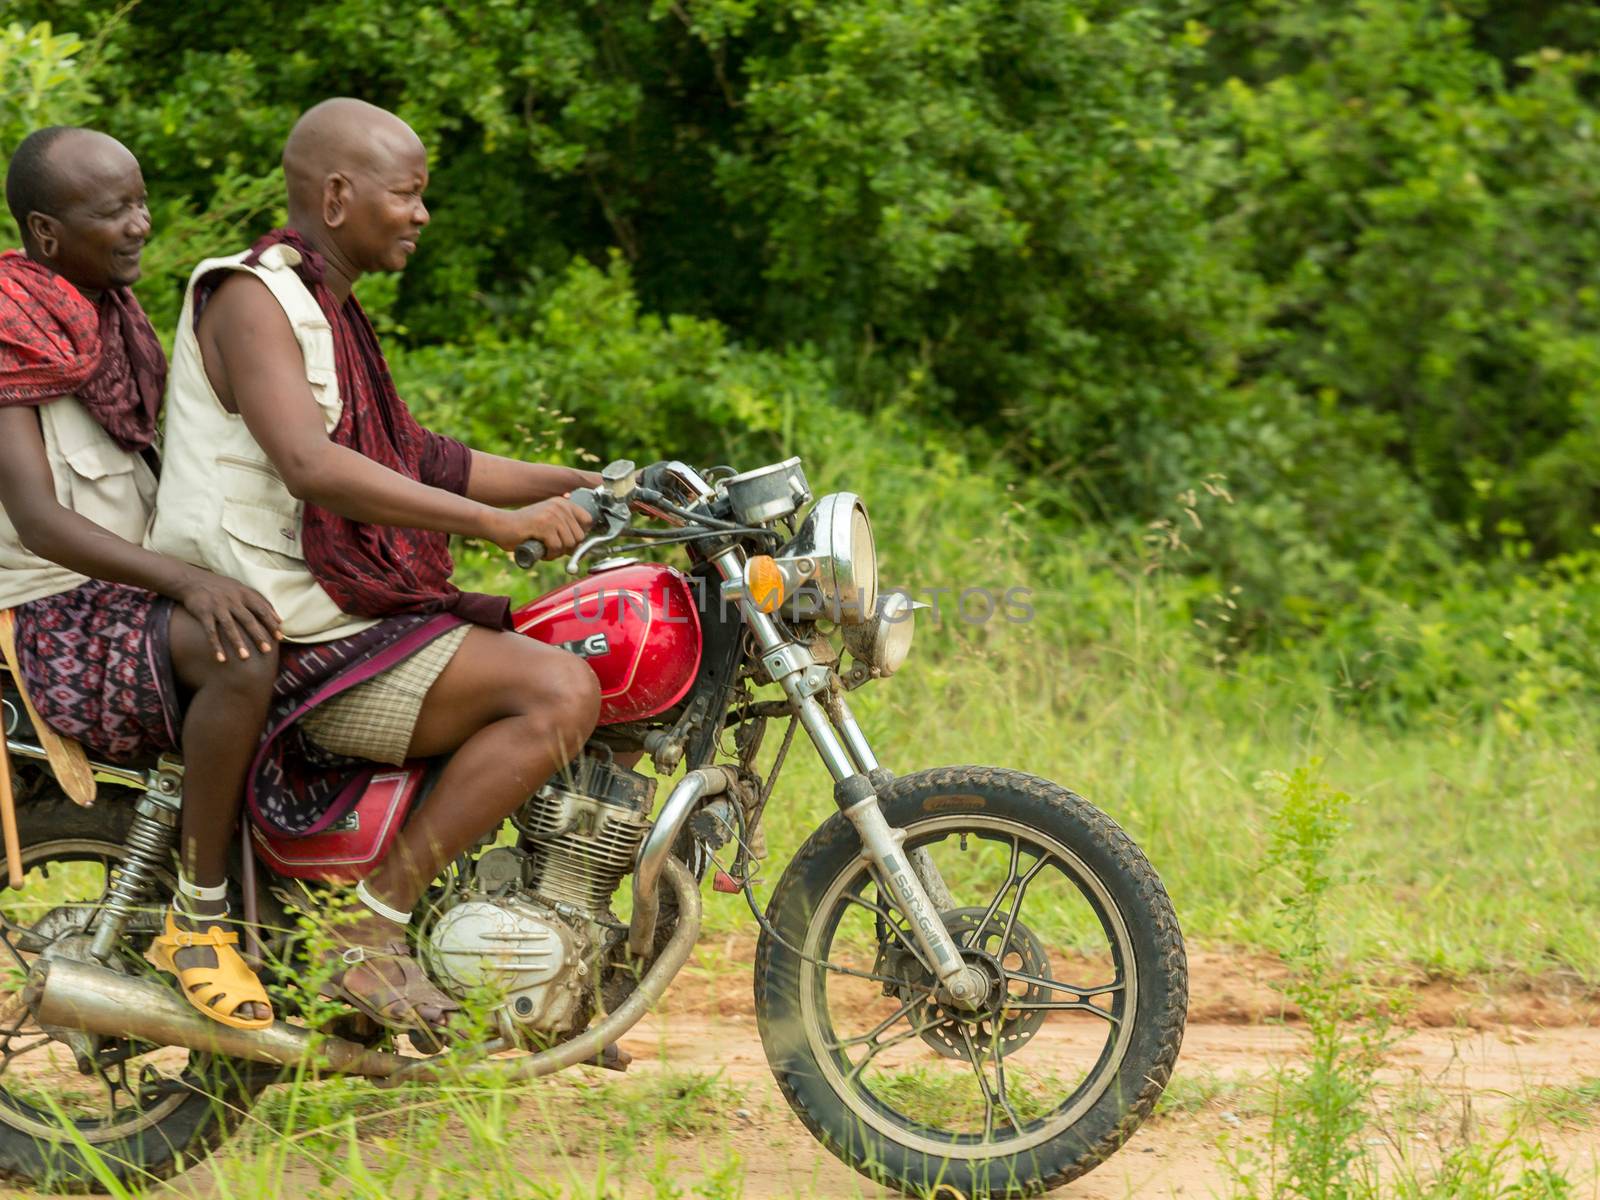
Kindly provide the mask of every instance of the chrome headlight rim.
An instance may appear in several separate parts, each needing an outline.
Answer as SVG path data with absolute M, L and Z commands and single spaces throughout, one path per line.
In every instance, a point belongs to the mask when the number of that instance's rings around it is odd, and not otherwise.
M 914 614 L 917 606 L 908 593 L 892 589 L 878 598 L 873 616 L 869 621 L 843 629 L 845 645 L 855 660 L 865 665 L 874 678 L 884 678 L 894 674 L 908 658 L 914 636 Z
M 877 609 L 877 558 L 870 520 L 859 494 L 838 491 L 822 497 L 807 517 L 794 543 L 794 552 L 817 559 L 816 585 L 823 598 L 825 614 L 841 625 L 854 627 L 872 619 Z

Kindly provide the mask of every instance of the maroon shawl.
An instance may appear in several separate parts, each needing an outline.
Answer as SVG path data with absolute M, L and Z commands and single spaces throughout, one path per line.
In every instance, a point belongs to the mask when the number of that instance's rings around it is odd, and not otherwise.
M 68 281 L 18 251 L 0 252 L 0 405 L 38 406 L 65 395 L 75 396 L 124 450 L 141 451 L 152 445 L 167 369 L 161 346 L 143 309 L 127 287 L 106 290 L 97 306 Z
M 423 429 L 399 397 L 372 326 L 353 294 L 341 306 L 324 282 L 325 259 L 295 230 L 277 229 L 254 243 L 244 265 L 255 266 L 266 248 L 284 242 L 299 252 L 301 260 L 296 270 L 329 321 L 333 334 L 337 382 L 343 409 L 330 439 L 416 481 L 464 494 L 470 470 L 470 450 L 460 442 Z M 509 602 L 504 598 L 460 591 L 448 581 L 454 569 L 446 533 L 358 522 L 308 503 L 303 516 L 303 544 L 309 569 L 343 612 L 374 617 L 447 612 L 492 628 L 510 628 Z

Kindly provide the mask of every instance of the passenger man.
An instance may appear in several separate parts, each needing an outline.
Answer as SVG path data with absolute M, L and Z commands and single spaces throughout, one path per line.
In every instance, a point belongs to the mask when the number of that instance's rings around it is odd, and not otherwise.
M 269 742 L 288 736 L 291 716 L 312 760 L 400 762 L 410 758 L 452 754 L 427 804 L 407 822 L 391 853 L 356 889 L 367 914 L 341 933 L 348 948 L 334 980 L 340 996 L 384 1024 L 431 1037 L 447 1024 L 454 1004 L 429 982 L 405 946 L 404 927 L 427 885 L 452 859 L 495 828 L 583 746 L 598 717 L 599 691 L 593 672 L 575 655 L 511 633 L 506 600 L 460 592 L 450 584 L 449 534 L 480 538 L 508 550 L 538 537 L 553 557 L 575 547 L 590 520 L 564 493 L 598 481 L 589 471 L 503 459 L 421 429 L 396 393 L 371 324 L 350 289 L 364 273 L 403 270 L 427 224 L 427 152 L 400 118 L 357 99 L 334 99 L 311 108 L 294 126 L 284 150 L 289 222 L 242 254 L 201 264 L 190 281 L 174 351 L 163 475 L 151 545 L 251 583 L 271 599 L 284 621 L 286 686 L 311 698 L 268 726 Z M 280 793 L 251 791 L 256 816 L 283 834 L 314 833 L 354 800 Z
M 220 1023 L 259 1029 L 272 1021 L 267 995 L 237 952 L 228 920 L 226 869 L 248 763 L 266 715 L 277 663 L 278 616 L 263 595 L 236 581 L 141 548 L 156 491 L 152 446 L 167 366 L 155 333 L 132 291 L 151 224 L 140 165 L 119 141 L 91 129 L 52 127 L 33 132 L 15 149 L 6 177 L 6 197 L 25 248 L 0 255 L 0 607 L 13 610 L 22 681 L 46 724 L 109 758 L 123 762 L 181 746 L 186 763 L 178 895 L 151 958 L 178 975 L 188 1001 Z

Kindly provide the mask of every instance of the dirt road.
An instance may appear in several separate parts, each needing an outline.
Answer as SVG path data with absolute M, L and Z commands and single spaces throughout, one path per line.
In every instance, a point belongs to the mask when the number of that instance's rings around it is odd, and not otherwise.
M 635 1061 L 625 1076 L 588 1069 L 536 1084 L 507 1118 L 503 1153 L 533 1190 L 518 1195 L 843 1198 L 886 1194 L 817 1146 L 790 1112 L 768 1073 L 750 1003 L 750 944 L 731 941 L 702 946 L 662 1012 L 640 1024 L 622 1042 Z M 1515 1123 L 1522 1130 L 1508 1152 L 1507 1167 L 1516 1167 L 1520 1145 L 1539 1146 L 1571 1179 L 1573 1200 L 1600 1200 L 1600 997 L 1593 992 L 1545 979 L 1537 989 L 1503 981 L 1446 984 L 1414 981 L 1402 1039 L 1384 1056 L 1379 1114 L 1367 1133 L 1381 1157 L 1429 1164 L 1467 1135 L 1492 1143 Z M 1225 1154 L 1259 1145 L 1270 1123 L 1274 1073 L 1304 1055 L 1304 1035 L 1272 985 L 1282 972 L 1271 960 L 1203 952 L 1192 957 L 1193 1004 L 1179 1067 L 1162 1108 L 1112 1160 L 1058 1194 L 1071 1200 L 1230 1196 Z M 240 1189 L 253 1151 L 245 1138 L 156 1193 L 205 1198 L 260 1194 Z M 392 1162 L 411 1132 L 374 1090 L 358 1084 L 349 1093 L 361 1110 L 361 1140 L 375 1163 Z M 306 1163 L 289 1160 L 272 1176 L 271 1191 L 306 1198 L 356 1194 Z M 478 1169 L 466 1136 L 454 1127 L 429 1154 L 451 1157 L 453 1185 L 436 1192 L 455 1197 Z M 676 1126 L 651 1110 L 675 1105 L 692 1124 Z M 617 1139 L 623 1125 L 639 1131 L 633 1143 Z
M 1430 1162 L 1467 1132 L 1493 1136 L 1521 1118 L 1528 1143 L 1538 1142 L 1569 1173 L 1576 1197 L 1600 1197 L 1600 1109 L 1560 1103 L 1567 1089 L 1600 1080 L 1600 998 L 1577 988 L 1426 983 L 1415 986 L 1403 1038 L 1386 1057 L 1381 1093 L 1382 1113 L 1371 1134 L 1391 1154 L 1400 1146 L 1415 1161 Z M 1282 976 L 1277 964 L 1262 958 L 1201 953 L 1192 957 L 1193 1011 L 1168 1106 L 1104 1165 L 1058 1194 L 1077 1200 L 1124 1200 L 1131 1197 L 1206 1197 L 1227 1195 L 1224 1146 L 1242 1147 L 1266 1133 L 1272 1099 L 1272 1073 L 1303 1055 L 1304 1036 L 1271 983 Z M 879 1190 L 816 1147 L 790 1113 L 768 1072 L 749 1007 L 747 976 L 729 970 L 688 983 L 667 1012 L 642 1024 L 622 1044 L 637 1057 L 632 1071 L 719 1071 L 749 1097 L 730 1141 L 746 1163 L 746 1195 L 753 1198 L 788 1196 L 849 1197 L 879 1194 Z M 1537 1121 L 1525 1113 L 1531 1104 L 1552 1111 Z M 742 948 L 729 945 L 724 961 L 739 962 Z M 694 1156 L 684 1156 L 685 1176 L 694 1173 Z

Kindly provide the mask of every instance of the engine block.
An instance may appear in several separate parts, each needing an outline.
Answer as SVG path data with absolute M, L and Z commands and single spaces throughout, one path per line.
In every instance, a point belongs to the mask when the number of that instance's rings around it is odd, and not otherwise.
M 446 909 L 429 930 L 426 949 L 433 972 L 446 990 L 459 997 L 484 988 L 503 998 L 499 1011 L 506 1034 L 520 1027 L 546 1032 L 563 1032 L 571 1028 L 582 1010 L 590 949 L 586 936 L 527 895 L 467 899 Z
M 524 848 L 528 854 L 527 886 L 546 900 L 576 907 L 595 919 L 609 912 L 610 900 L 624 876 L 633 869 L 636 855 L 650 825 L 656 781 L 605 759 L 585 755 L 528 801 L 513 819 L 526 838 Z

